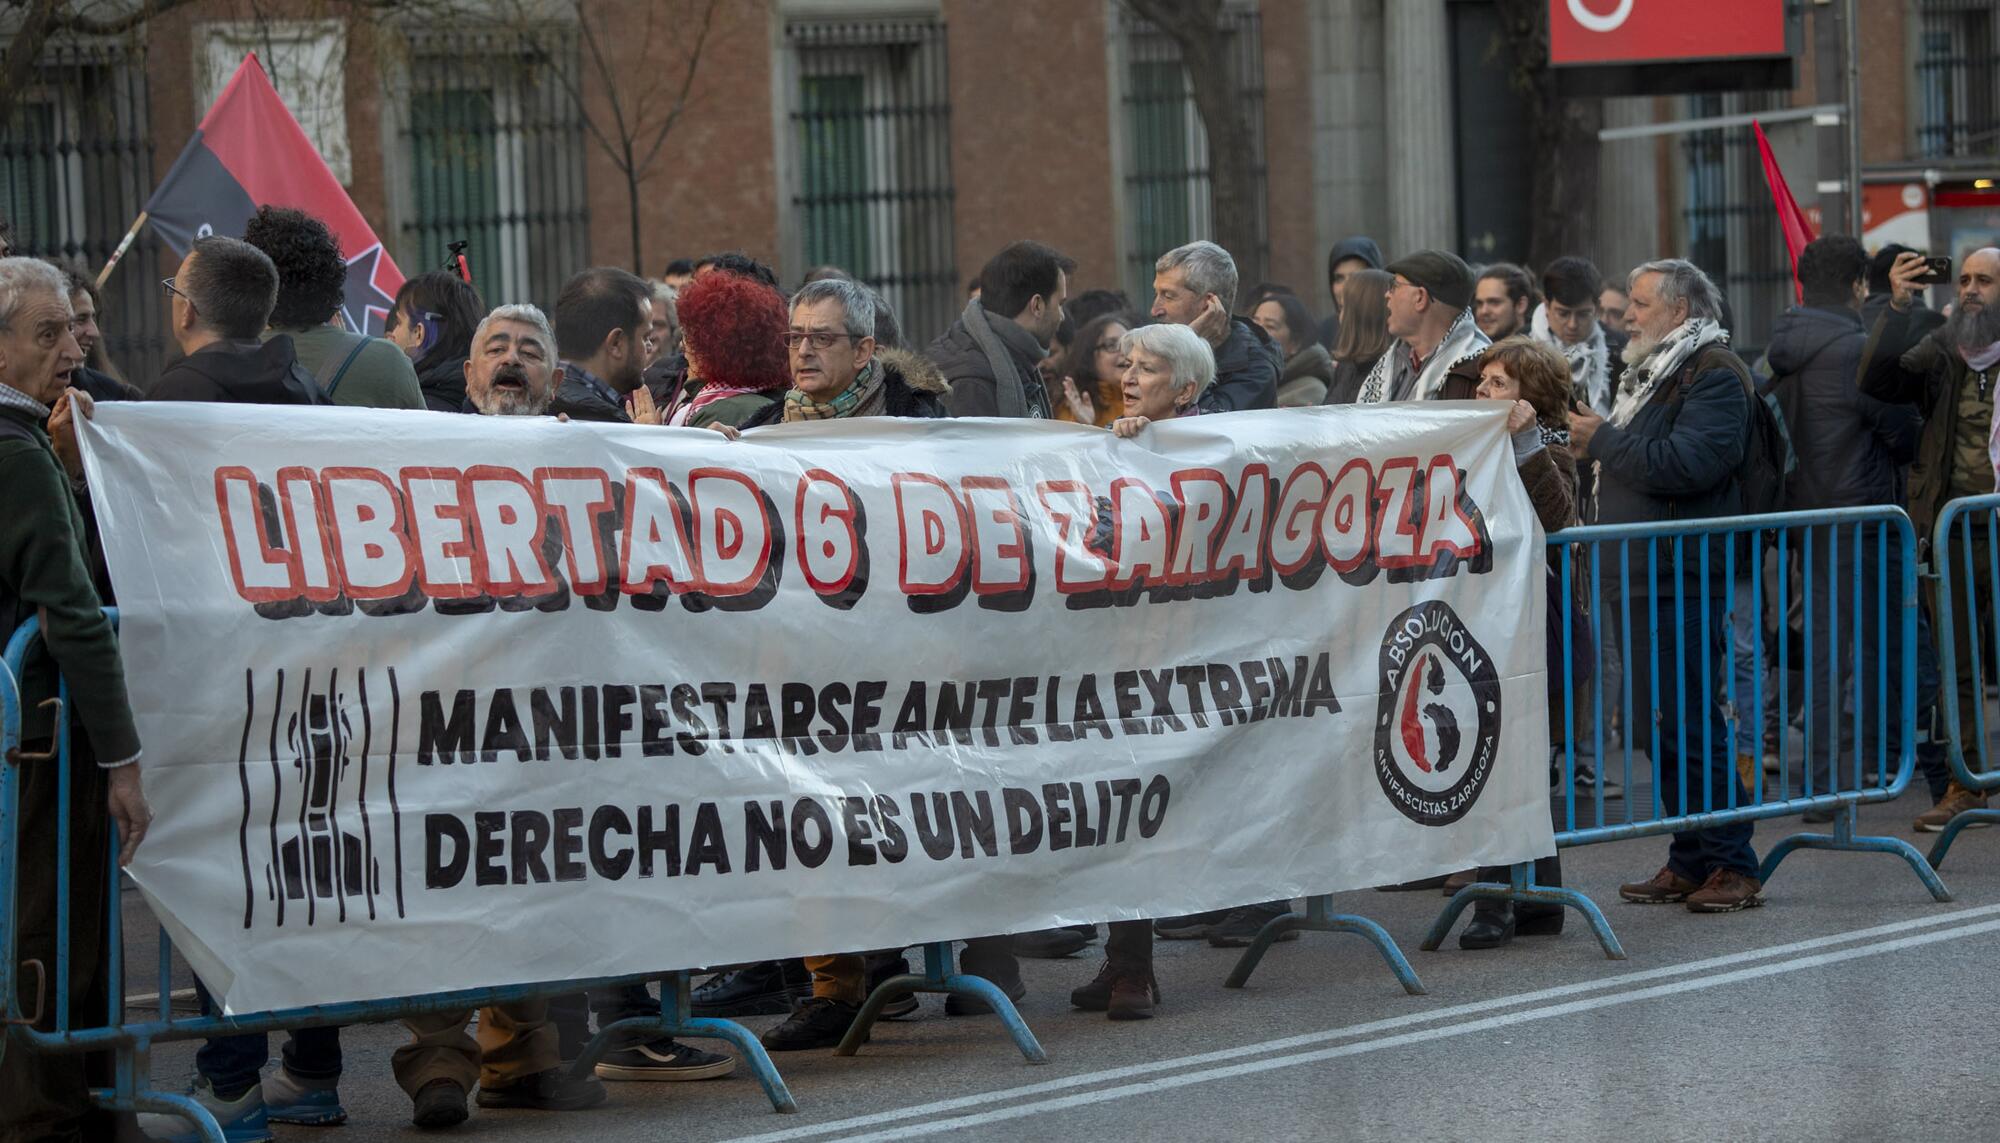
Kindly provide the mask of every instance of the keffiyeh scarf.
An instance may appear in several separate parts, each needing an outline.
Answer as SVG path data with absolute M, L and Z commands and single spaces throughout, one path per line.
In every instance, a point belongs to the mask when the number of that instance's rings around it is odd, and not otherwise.
M 1491 342 L 1478 328 L 1469 310 L 1462 312 L 1423 367 L 1421 373 L 1413 377 L 1408 346 L 1398 342 L 1378 360 L 1366 379 L 1356 400 L 1356 404 L 1371 404 L 1405 400 L 1428 400 L 1436 396 L 1450 370 L 1459 363 L 1489 347 Z
M 1594 325 L 1590 338 L 1573 345 L 1562 342 L 1550 327 L 1545 304 L 1536 308 L 1531 321 L 1531 334 L 1535 339 L 1551 345 L 1561 353 L 1569 365 L 1573 393 L 1582 399 L 1602 417 L 1613 408 L 1613 395 L 1611 391 L 1611 363 L 1602 324 Z
M 1629 369 L 1623 391 L 1616 397 L 1609 420 L 1615 427 L 1624 428 L 1649 401 L 1660 384 L 1673 376 L 1686 361 L 1705 346 L 1716 343 L 1727 344 L 1729 335 L 1716 321 L 1706 318 L 1691 318 L 1671 332 L 1641 361 Z

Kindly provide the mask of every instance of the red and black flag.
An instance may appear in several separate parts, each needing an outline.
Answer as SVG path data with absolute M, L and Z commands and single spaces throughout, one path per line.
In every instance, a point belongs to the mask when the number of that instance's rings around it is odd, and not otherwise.
M 349 329 L 379 336 L 404 276 L 276 92 L 254 54 L 244 59 L 146 206 L 148 220 L 176 252 L 185 253 L 195 239 L 211 234 L 239 236 L 259 205 L 290 206 L 322 219 L 337 237 L 349 263 L 342 317 Z

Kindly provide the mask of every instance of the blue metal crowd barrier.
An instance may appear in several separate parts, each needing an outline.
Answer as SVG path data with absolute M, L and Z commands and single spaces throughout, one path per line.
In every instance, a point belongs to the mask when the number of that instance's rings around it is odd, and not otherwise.
M 1570 528 L 1547 537 L 1553 604 L 1561 610 L 1550 673 L 1559 682 L 1551 775 L 1558 848 L 1753 823 L 1759 820 L 1813 813 L 1833 826 L 1830 834 L 1794 834 L 1769 850 L 1757 873 L 1765 882 L 1795 849 L 1891 853 L 1909 864 L 1935 899 L 1949 902 L 1951 893 L 1916 849 L 1900 839 L 1855 835 L 1856 807 L 1899 797 L 1913 776 L 1917 677 L 1916 547 L 1913 526 L 1901 509 L 1881 507 Z M 1439 949 L 1465 908 L 1480 899 L 1555 904 L 1580 911 L 1611 960 L 1626 956 L 1601 909 L 1577 889 L 1536 884 L 1532 862 L 1511 867 L 1508 882 L 1476 882 L 1455 893 L 1422 942 L 1426 952 Z M 1240 988 L 1277 938 L 1292 930 L 1352 931 L 1373 941 L 1412 994 L 1423 989 L 1387 934 L 1365 918 L 1332 915 L 1330 897 L 1314 897 L 1305 914 L 1289 913 L 1266 924 L 1226 982 Z M 1788 729 L 1795 721 L 1804 743 L 1794 751 Z M 1615 684 L 1606 680 L 1606 666 L 1618 667 Z M 1792 646 L 1795 609 L 1800 647 Z
M 1906 860 L 1938 901 L 1951 897 L 1929 862 L 1901 839 L 1854 835 L 1856 807 L 1900 796 L 1913 776 L 1917 695 L 1917 555 L 1911 522 L 1894 507 L 1572 528 L 1548 537 L 1557 678 L 1551 784 L 1558 847 L 1739 825 L 1810 812 L 1831 816 L 1832 834 L 1792 834 L 1767 853 L 1758 873 L 1767 881 L 1784 858 L 1799 847 L 1889 853 Z M 55 987 L 53 1030 L 29 1028 L 42 1013 L 23 1016 L 16 986 L 20 770 L 23 765 L 62 765 L 59 813 L 69 812 L 68 719 L 59 716 L 57 746 L 48 759 L 20 756 L 20 695 L 13 682 L 38 631 L 31 619 L 8 642 L 0 690 L 0 724 L 8 761 L 0 775 L 0 1014 L 32 1051 L 114 1051 L 116 1083 L 93 1094 L 108 1108 L 181 1113 L 219 1141 L 213 1119 L 189 1098 L 150 1090 L 147 1061 L 153 1043 L 229 1034 L 396 1019 L 661 978 L 663 974 L 541 983 L 235 1016 L 175 1016 L 171 1009 L 171 946 L 161 933 L 157 1013 L 132 1021 L 124 1007 L 116 872 L 111 873 L 110 1008 L 101 1025 L 72 1021 L 66 989 Z M 618 1037 L 635 1034 L 723 1038 L 738 1048 L 779 1111 L 796 1106 L 754 1035 L 731 1021 L 691 1017 L 686 972 L 663 975 L 661 1016 L 621 1021 L 601 1031 L 574 1066 L 583 1075 Z M 959 993 L 989 1002 L 1028 1061 L 1048 1058 L 1004 995 L 986 980 L 953 972 L 950 944 L 926 945 L 926 971 L 885 982 L 869 999 L 839 1052 L 854 1053 L 885 1000 L 912 991 Z M 1437 949 L 1465 907 L 1477 899 L 1551 902 L 1582 911 L 1609 957 L 1625 956 L 1601 910 L 1577 889 L 1535 884 L 1532 863 L 1513 866 L 1507 883 L 1477 882 L 1453 896 L 1422 946 Z M 1374 921 L 1332 913 L 1330 896 L 1268 923 L 1226 981 L 1240 988 L 1274 940 L 1292 930 L 1352 932 L 1371 941 L 1412 995 L 1425 990 L 1394 942 Z M 1983 511 L 1992 540 L 2000 495 L 1955 502 L 1939 522 L 1940 587 L 1949 593 L 1954 550 L 1970 564 L 1969 545 L 1948 543 L 1950 532 Z M 61 918 L 53 973 L 37 965 L 37 996 L 70 977 L 67 914 Z M 1951 765 L 1962 783 L 1977 789 L 2000 787 L 2000 772 L 1971 772 L 1955 739 Z M 58 842 L 58 901 L 70 898 L 67 831 Z M 1945 702 L 1956 734 L 1950 655 L 1946 655 Z M 1951 608 L 1944 608 L 1940 646 L 1952 647 Z M 1988 570 L 2000 595 L 2000 568 Z
M 1932 559 L 1935 587 L 1932 614 L 1940 678 L 1941 712 L 1948 743 L 1947 758 L 1952 777 L 1965 789 L 1985 793 L 2000 787 L 2000 770 L 1988 765 L 1975 769 L 1966 754 L 1990 761 L 1992 748 L 1985 698 L 1990 679 L 2000 679 L 2000 672 L 1990 672 L 1993 652 L 2000 647 L 2000 563 L 1994 556 L 2000 549 L 2000 495 L 1990 494 L 1951 500 L 1940 513 L 1933 534 Z M 1944 827 L 1927 857 L 1932 867 L 1939 867 L 1961 832 L 1971 827 L 2000 821 L 2000 809 L 1978 808 L 1957 813 Z M 1959 686 L 1969 680 L 1970 711 L 1962 709 Z
M 1551 782 L 1559 848 L 1734 825 L 1803 814 L 1831 822 L 1831 834 L 1793 834 L 1767 852 L 1758 874 L 1767 883 L 1788 854 L 1806 848 L 1894 854 L 1907 862 L 1937 901 L 1950 901 L 1950 892 L 1915 848 L 1898 838 L 1856 836 L 1856 807 L 1899 797 L 1914 773 L 1917 696 L 1917 557 L 1914 528 L 1900 508 L 1880 507 L 1572 528 L 1549 536 L 1550 572 L 1559 586 L 1560 661 L 1549 665 L 1561 682 Z M 1466 905 L 1481 898 L 1562 903 L 1583 912 L 1611 958 L 1624 957 L 1600 911 L 1579 893 L 1534 884 L 1532 865 L 1515 866 L 1509 884 L 1479 883 L 1458 892 L 1436 921 L 1422 947 L 1438 949 Z
M 40 631 L 32 617 L 8 641 L 0 676 L 0 850 L 0 1025 L 19 1048 L 50 1053 L 111 1052 L 114 1060 L 114 1086 L 91 1093 L 100 1106 L 113 1110 L 166 1112 L 186 1118 L 208 1141 L 223 1143 L 223 1134 L 210 1113 L 188 1096 L 152 1090 L 149 1061 L 153 1044 L 228 1035 L 392 1020 L 431 1013 L 459 1011 L 660 979 L 661 1015 L 621 1020 L 601 1029 L 572 1066 L 572 1075 L 587 1075 L 614 1043 L 663 1036 L 723 1039 L 736 1048 L 777 1111 L 796 1111 L 795 1101 L 755 1035 L 737 1022 L 691 1015 L 687 971 L 520 984 L 429 995 L 231 1015 L 176 1015 L 172 1009 L 172 946 L 164 929 L 159 933 L 157 1009 L 136 1017 L 125 1001 L 116 829 L 111 835 L 106 947 L 109 1001 L 101 1019 L 69 1011 L 71 858 L 68 823 L 71 800 L 70 744 L 66 686 L 58 686 L 55 748 L 44 755 L 21 752 L 21 695 L 16 682 Z M 25 1013 L 17 987 L 21 931 L 16 892 L 20 872 L 21 770 L 30 764 L 59 766 L 57 819 L 65 824 L 56 838 L 57 926 L 53 968 L 33 961 L 35 1008 Z M 1003 995 L 996 1005 L 1028 1039 L 1023 1050 L 1034 1060 L 1046 1059 Z M 960 976 L 945 990 L 987 995 Z

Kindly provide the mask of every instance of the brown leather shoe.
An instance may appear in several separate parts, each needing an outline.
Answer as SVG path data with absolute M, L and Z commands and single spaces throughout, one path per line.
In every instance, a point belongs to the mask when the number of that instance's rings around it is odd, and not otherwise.
M 1700 888 L 1686 897 L 1686 906 L 1691 913 L 1727 913 L 1760 906 L 1764 903 L 1760 895 L 1762 881 L 1732 870 L 1719 868 L 1714 870 Z
M 1091 983 L 1073 990 L 1071 1000 L 1073 1006 L 1088 1011 L 1105 1011 L 1111 1020 L 1126 1020 L 1149 1018 L 1159 995 L 1156 981 L 1149 965 L 1117 962 L 1107 959 Z
M 1943 831 L 1954 817 L 1967 810 L 1988 808 L 1988 797 L 1985 793 L 1966 789 L 1954 779 L 1950 783 L 1943 797 L 1929 810 L 1915 818 L 1914 827 L 1916 832 L 1934 833 Z
M 1441 888 L 1443 897 L 1451 897 L 1467 886 L 1474 883 L 1478 877 L 1478 870 L 1474 868 L 1460 871 L 1449 875 L 1445 880 Z
M 1683 902 L 1694 892 L 1701 887 L 1698 883 L 1674 873 L 1670 867 L 1664 867 L 1648 881 L 1623 884 L 1619 890 L 1620 896 L 1628 902 L 1644 904 L 1663 904 Z
M 1133 1020 L 1150 1018 L 1159 996 L 1157 983 L 1150 969 L 1128 968 L 1118 974 L 1111 983 L 1107 1015 L 1110 1020 Z

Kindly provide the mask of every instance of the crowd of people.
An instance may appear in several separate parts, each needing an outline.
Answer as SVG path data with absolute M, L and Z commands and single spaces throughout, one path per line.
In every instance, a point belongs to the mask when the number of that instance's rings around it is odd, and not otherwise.
M 42 260 L 0 256 L 0 476 L 14 509 L 0 517 L 0 632 L 38 613 L 47 647 L 23 679 L 24 750 L 46 750 L 57 729 L 41 704 L 64 673 L 74 695 L 71 937 L 73 1013 L 103 1011 L 108 828 L 115 822 L 124 863 L 147 835 L 142 752 L 126 697 L 116 636 L 99 607 L 112 598 L 72 419 L 99 401 L 162 400 L 378 408 L 704 428 L 732 437 L 760 426 L 862 417 L 1054 418 L 1134 437 L 1156 421 L 1239 411 L 1475 399 L 1503 401 L 1518 475 L 1542 529 L 1726 517 L 1754 509 L 1904 505 L 1923 531 L 1949 498 L 1994 490 L 1992 379 L 2000 359 L 2000 250 L 1979 250 L 1962 265 L 1949 318 L 1924 306 L 1925 259 L 1895 247 L 1872 258 L 1852 238 L 1822 237 L 1798 261 L 1803 302 L 1780 319 L 1756 368 L 1731 349 L 1731 314 L 1713 281 L 1684 259 L 1650 261 L 1608 279 L 1585 257 L 1558 257 L 1538 274 L 1505 262 L 1475 268 L 1449 250 L 1416 250 L 1389 260 L 1371 238 L 1347 238 L 1328 252 L 1328 314 L 1283 284 L 1241 288 L 1231 254 L 1204 240 L 1160 253 L 1148 307 L 1113 289 L 1069 293 L 1076 262 L 1042 242 L 1014 241 L 984 263 L 960 316 L 929 346 L 911 344 L 886 298 L 836 267 L 816 267 L 789 293 L 771 268 L 738 252 L 674 262 L 654 281 L 611 266 L 583 269 L 566 281 L 549 312 L 518 298 L 493 305 L 455 272 L 420 273 L 397 290 L 384 339 L 353 333 L 342 322 L 347 263 L 324 222 L 295 210 L 264 207 L 239 237 L 200 237 L 163 287 L 181 357 L 154 378 L 120 379 L 106 357 L 93 285 Z M 1599 655 L 1577 654 L 1571 684 L 1634 695 L 1661 751 L 1659 796 L 1668 817 L 1718 806 L 1728 788 L 1744 803 L 1786 712 L 1721 702 L 1701 671 L 1733 640 L 1739 674 L 1769 670 L 1720 562 L 1661 556 L 1624 580 L 1653 586 L 1631 598 L 1622 643 L 1584 595 L 1549 584 L 1549 612 L 1602 639 Z M 602 1081 L 703 1080 L 728 1074 L 736 1061 L 664 1038 L 614 1045 L 589 1077 L 568 1074 L 595 1027 L 660 1011 L 646 987 L 636 985 L 481 1010 L 415 1016 L 392 1065 L 420 1127 L 450 1127 L 478 1107 L 579 1109 L 604 1100 Z M 693 992 L 699 1016 L 784 1015 L 761 1039 L 770 1051 L 825 1050 L 840 1042 L 875 984 L 909 970 L 903 950 L 874 950 L 730 967 Z M 268 1122 L 340 1123 L 338 1028 L 290 1033 L 274 1070 L 264 1034 L 214 1037 L 199 1050 L 195 1095 L 236 1138 L 261 1138 Z M 1267 900 L 1209 914 L 1110 924 L 1101 968 L 1070 995 L 1074 1006 L 1124 1020 L 1151 1017 L 1160 998 L 1151 963 L 1155 937 L 1241 948 L 1290 903 Z M 1658 873 L 1619 888 L 1624 899 L 1722 914 L 1762 902 L 1747 822 L 1678 832 Z M 10 1050 L 0 1062 L 0 1124 L 31 1138 L 99 1137 L 87 1110 L 92 1061 Z M 23 772 L 21 955 L 54 963 L 56 788 L 49 766 Z M 1017 1000 L 1026 994 L 1018 957 L 1068 957 L 1099 937 L 1087 926 L 967 940 L 961 965 Z M 1459 943 L 1480 949 L 1562 929 L 1560 908 L 1481 901 Z M 1551 669 L 1551 738 L 1576 737 L 1574 764 L 1554 776 L 1616 796 Z M 1934 732 L 1921 752 L 1935 805 L 1916 825 L 1933 830 L 1986 798 L 1953 782 Z M 1813 667 L 1821 695 L 1841 695 L 1888 631 L 1865 626 Z M 1820 735 L 1812 760 L 1822 791 L 1840 788 L 1834 759 L 1857 746 L 1834 701 L 1841 734 Z M 1893 582 L 1897 567 L 1850 548 L 1812 573 Z M 1968 764 L 1980 766 L 1970 671 L 1958 679 Z M 184 1120 L 154 1115 L 141 1125 L 155 1138 L 194 1138 Z M 985 1004 L 952 995 L 948 1015 L 978 1016 Z M 1831 635 L 1836 618 L 1824 605 L 1804 620 Z M 1562 883 L 1554 857 L 1536 864 L 1541 884 Z M 885 1015 L 917 1008 L 906 994 Z

